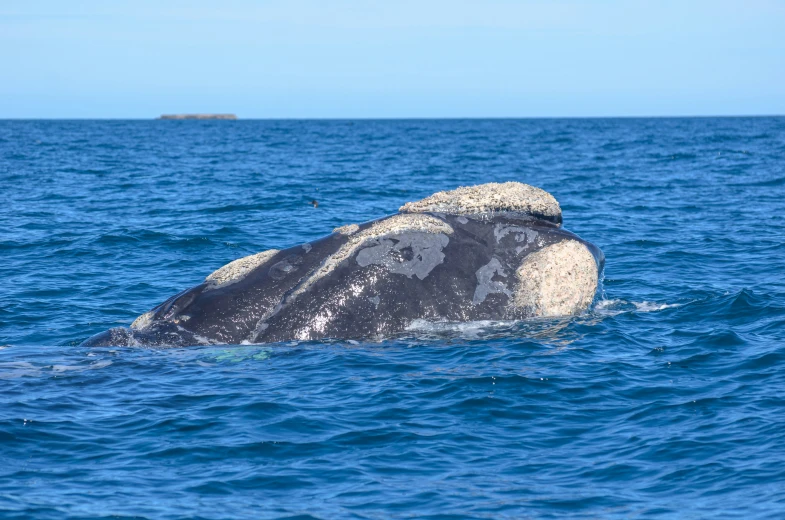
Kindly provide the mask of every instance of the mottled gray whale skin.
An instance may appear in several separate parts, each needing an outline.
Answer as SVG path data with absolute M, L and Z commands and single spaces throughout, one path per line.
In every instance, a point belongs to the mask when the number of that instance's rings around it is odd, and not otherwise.
M 561 228 L 561 212 L 555 200 L 547 192 L 518 183 L 492 184 L 444 192 L 401 208 L 400 213 L 360 225 L 343 226 L 324 238 L 279 251 L 272 250 L 238 260 L 212 273 L 203 283 L 177 294 L 138 318 L 129 328 L 114 328 L 86 340 L 84 346 L 182 346 L 204 344 L 268 343 L 277 341 L 390 337 L 407 329 L 414 320 L 444 321 L 505 320 L 574 315 L 585 311 L 594 299 L 605 256 L 596 246 Z M 508 201 L 517 196 L 518 204 Z

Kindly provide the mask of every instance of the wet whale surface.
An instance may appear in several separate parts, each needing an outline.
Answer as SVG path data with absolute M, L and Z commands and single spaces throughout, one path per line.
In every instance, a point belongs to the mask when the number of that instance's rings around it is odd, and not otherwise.
M 400 333 L 417 320 L 459 322 L 486 320 L 508 320 L 579 314 L 591 305 L 605 258 L 597 247 L 561 227 L 561 213 L 555 200 L 547 193 L 519 183 L 486 185 L 439 194 L 401 208 L 403 212 L 359 225 L 343 226 L 324 238 L 282 250 L 272 250 L 236 260 L 207 277 L 203 283 L 179 293 L 138 318 L 129 328 L 117 327 L 86 340 L 85 346 L 118 345 L 180 346 L 223 343 L 259 343 L 330 338 L 381 338 Z M 466 192 L 474 198 L 500 192 L 514 200 L 517 191 L 533 189 L 523 192 L 524 206 L 510 208 L 510 200 L 505 197 L 501 207 L 467 209 Z M 547 195 L 552 210 L 540 204 L 540 213 L 528 210 Z M 457 213 L 415 212 L 437 208 Z

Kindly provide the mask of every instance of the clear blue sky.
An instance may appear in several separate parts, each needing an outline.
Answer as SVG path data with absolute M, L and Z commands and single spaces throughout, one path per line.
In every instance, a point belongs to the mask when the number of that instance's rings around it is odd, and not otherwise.
M 500 117 L 785 114 L 785 0 L 632 1 L 394 0 L 312 0 L 133 1 L 1 0 L 0 5 L 0 118 L 52 117 L 147 118 L 171 112 L 232 112 L 243 118 L 374 117 Z

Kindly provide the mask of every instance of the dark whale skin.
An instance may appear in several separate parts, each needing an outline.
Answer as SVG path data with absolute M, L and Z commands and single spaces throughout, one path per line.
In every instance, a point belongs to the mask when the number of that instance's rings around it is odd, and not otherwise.
M 213 287 L 206 281 L 172 297 L 152 310 L 146 326 L 140 329 L 114 328 L 85 340 L 84 346 L 132 345 L 155 346 L 180 346 L 209 344 L 267 343 L 293 340 L 350 339 L 388 337 L 404 331 L 414 320 L 453 321 L 524 319 L 532 316 L 531 310 L 512 305 L 516 270 L 527 256 L 550 245 L 570 239 L 583 244 L 593 256 L 598 273 L 604 268 L 604 255 L 598 247 L 559 226 L 559 222 L 505 213 L 474 218 L 436 213 L 427 213 L 453 229 L 451 233 L 425 232 L 416 229 L 384 234 L 366 241 L 323 276 L 313 276 L 323 264 L 352 240 L 352 236 L 335 233 L 309 243 L 282 250 L 239 280 L 224 287 Z M 354 236 L 381 224 L 398 214 L 362 224 Z

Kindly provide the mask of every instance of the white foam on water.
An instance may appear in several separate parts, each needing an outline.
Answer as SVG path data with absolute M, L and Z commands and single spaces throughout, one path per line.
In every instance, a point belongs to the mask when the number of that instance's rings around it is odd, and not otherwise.
M 92 370 L 101 369 L 109 366 L 113 364 L 113 362 L 109 360 L 100 360 L 92 363 L 88 365 L 62 365 L 56 364 L 51 367 L 53 372 L 79 372 L 88 370 Z
M 614 316 L 628 312 L 640 312 L 644 313 L 660 311 L 669 308 L 678 307 L 683 304 L 677 303 L 672 304 L 664 303 L 659 303 L 646 301 L 636 302 L 632 302 L 620 299 L 604 299 L 596 302 L 593 309 L 596 314 L 607 316 Z
M 683 304 L 660 304 L 649 302 L 643 301 L 645 302 L 632 302 L 636 307 L 637 311 L 642 312 L 650 312 L 663 310 L 669 308 L 678 307 Z
M 440 334 L 449 333 L 455 333 L 469 337 L 476 336 L 481 333 L 501 329 L 512 327 L 521 322 L 510 320 L 482 320 L 463 322 L 441 321 L 430 321 L 423 319 L 414 319 L 405 330 L 409 332 L 419 332 Z
M 569 334 L 565 336 L 565 330 L 577 317 L 566 317 L 557 319 L 535 318 L 520 320 L 479 320 L 464 322 L 415 320 L 405 329 L 419 340 L 438 340 L 446 337 L 466 339 L 471 340 L 514 337 L 523 338 L 551 344 L 566 344 L 571 341 Z

